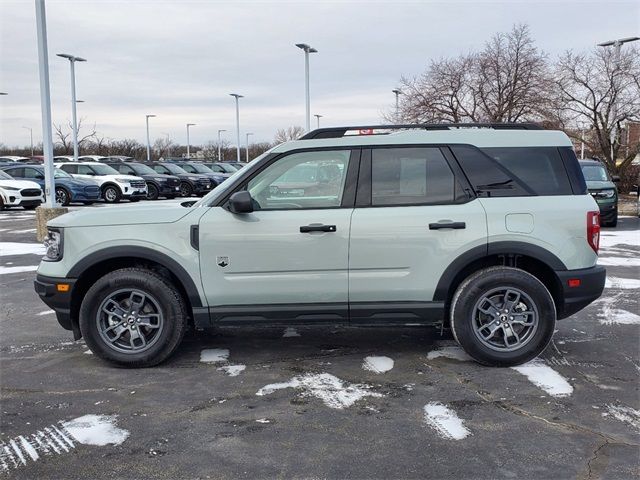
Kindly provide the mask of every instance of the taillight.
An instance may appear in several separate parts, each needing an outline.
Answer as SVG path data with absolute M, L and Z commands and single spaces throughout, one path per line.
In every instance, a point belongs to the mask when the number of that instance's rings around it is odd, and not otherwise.
M 597 255 L 599 249 L 600 233 L 600 215 L 599 211 L 592 211 L 587 213 L 587 240 L 589 244 Z

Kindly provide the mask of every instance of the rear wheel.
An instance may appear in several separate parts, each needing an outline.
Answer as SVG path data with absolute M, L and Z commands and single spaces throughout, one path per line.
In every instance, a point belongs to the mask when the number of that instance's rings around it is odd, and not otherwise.
M 185 197 L 189 197 L 193 194 L 193 190 L 192 186 L 188 183 L 184 182 L 182 182 L 180 186 L 180 190 L 181 196 Z
M 112 272 L 99 279 L 89 290 L 83 300 L 80 312 L 80 328 L 87 344 L 93 353 L 102 359 L 128 367 L 145 367 L 155 365 L 163 361 L 173 353 L 183 338 L 187 325 L 187 314 L 184 301 L 176 289 L 168 280 L 152 271 L 140 268 L 127 268 Z
M 57 203 L 63 206 L 67 206 L 69 205 L 71 200 L 71 196 L 68 191 L 64 188 L 60 187 L 56 187 L 55 190 L 55 195 L 56 203 Z
M 120 200 L 122 195 L 118 187 L 111 185 L 107 185 L 103 190 L 103 195 L 102 193 L 103 198 L 106 203 L 118 203 Z
M 472 358 L 483 364 L 495 366 L 512 366 L 526 362 L 536 357 L 545 349 L 553 334 L 556 320 L 555 304 L 551 295 L 545 286 L 534 276 L 522 270 L 509 267 L 491 267 L 475 273 L 466 279 L 458 288 L 453 298 L 450 310 L 450 318 L 452 331 L 456 340 Z
M 147 199 L 150 200 L 157 200 L 159 196 L 159 191 L 157 187 L 153 184 L 148 182 L 147 187 Z

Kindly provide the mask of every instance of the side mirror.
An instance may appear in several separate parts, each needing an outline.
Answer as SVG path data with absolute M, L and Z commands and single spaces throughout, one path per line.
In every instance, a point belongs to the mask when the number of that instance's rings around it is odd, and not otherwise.
M 617 183 L 620 182 L 620 177 L 616 175 L 614 175 L 611 177 L 613 182 Z
M 39 180 L 42 180 L 46 177 L 42 176 L 44 175 L 38 174 L 34 177 Z
M 253 199 L 248 191 L 240 191 L 233 194 L 229 199 L 229 211 L 235 214 L 239 214 L 250 213 L 254 211 L 253 204 Z

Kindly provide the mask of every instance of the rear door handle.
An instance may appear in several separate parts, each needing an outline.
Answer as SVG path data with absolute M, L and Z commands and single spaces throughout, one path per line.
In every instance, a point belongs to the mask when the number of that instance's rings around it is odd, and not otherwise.
M 337 229 L 335 225 L 312 224 L 305 226 L 300 226 L 300 233 L 321 232 L 336 232 Z
M 436 223 L 429 223 L 429 230 L 448 229 L 465 229 L 466 227 L 466 223 L 464 222 L 440 222 Z

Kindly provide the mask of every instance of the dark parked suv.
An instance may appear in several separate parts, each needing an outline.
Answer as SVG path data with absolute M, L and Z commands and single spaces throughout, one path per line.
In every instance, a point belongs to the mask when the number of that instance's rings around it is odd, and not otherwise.
M 189 173 L 205 175 L 210 178 L 214 185 L 213 186 L 214 188 L 220 184 L 230 176 L 228 173 L 223 173 L 215 172 L 204 164 L 200 162 L 188 161 L 173 161 L 174 164 L 177 165 Z
M 580 160 L 579 163 L 587 185 L 588 191 L 596 201 L 600 210 L 601 222 L 602 226 L 613 227 L 617 226 L 618 206 L 618 193 L 617 188 L 614 182 L 620 181 L 618 176 L 610 176 L 605 166 L 600 162 L 596 160 Z
M 124 174 L 142 177 L 147 182 L 147 199 L 151 200 L 155 200 L 162 196 L 168 199 L 172 199 L 181 194 L 180 189 L 181 180 L 178 176 L 172 175 L 160 174 L 147 165 L 135 162 L 107 162 L 108 165 Z
M 190 197 L 193 193 L 201 197 L 213 189 L 214 185 L 211 179 L 205 175 L 189 173 L 180 167 L 170 162 L 151 162 L 146 165 L 151 167 L 154 171 L 160 174 L 177 176 L 180 180 L 180 195 L 184 197 Z

